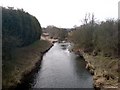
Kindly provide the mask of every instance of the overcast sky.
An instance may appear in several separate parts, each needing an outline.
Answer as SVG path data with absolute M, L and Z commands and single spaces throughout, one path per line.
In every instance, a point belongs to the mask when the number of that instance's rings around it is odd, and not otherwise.
M 0 6 L 10 6 L 18 8 L 22 8 L 29 13 L 36 17 L 39 21 L 42 27 L 45 27 L 49 25 L 54 25 L 58 27 L 69 28 L 73 27 L 75 25 L 80 26 L 78 25 L 82 24 L 81 20 L 84 18 L 86 13 L 94 13 L 96 20 L 105 20 L 110 18 L 114 18 L 117 19 L 118 17 L 118 1 L 120 1 L 120 0 L 0 0 Z

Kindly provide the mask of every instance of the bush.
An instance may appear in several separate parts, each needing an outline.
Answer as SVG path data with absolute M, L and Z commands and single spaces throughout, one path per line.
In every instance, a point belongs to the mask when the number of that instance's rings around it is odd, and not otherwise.
M 120 20 L 114 20 L 110 19 L 103 22 L 97 23 L 94 19 L 94 15 L 92 15 L 92 19 L 88 18 L 89 19 L 85 19 L 85 22 L 86 23 L 78 27 L 75 27 L 74 29 L 69 36 L 69 39 L 74 43 L 78 45 L 78 48 L 82 48 L 83 49 L 87 52 L 100 51 L 106 56 L 118 56 L 118 54 L 120 51 L 119 49 L 118 51 L 118 49 L 120 45 L 118 47 L 119 42 L 118 37 L 118 30 L 119 32 L 118 26 L 120 26 L 120 24 L 117 22 L 120 22 Z M 87 21 L 86 20 L 89 20 L 89 22 Z

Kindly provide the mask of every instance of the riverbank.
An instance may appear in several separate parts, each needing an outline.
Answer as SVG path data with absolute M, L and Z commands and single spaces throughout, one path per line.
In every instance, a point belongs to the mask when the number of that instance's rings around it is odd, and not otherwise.
M 86 70 L 87 68 L 93 76 L 93 82 L 94 80 L 93 86 L 94 84 L 95 89 L 101 89 L 103 90 L 109 88 L 116 88 L 117 90 L 118 86 L 118 77 L 119 79 L 118 72 L 118 58 L 102 57 L 104 56 L 100 55 L 95 56 L 84 53 L 83 52 L 83 56 L 86 62 L 87 62 L 86 66 Z
M 118 80 L 119 76 L 118 65 L 118 60 L 120 59 L 111 57 L 106 57 L 100 54 L 96 55 L 86 53 L 82 52 L 84 51 L 77 48 L 73 48 L 72 51 L 79 55 L 81 56 L 79 57 L 83 56 L 83 57 L 86 62 L 86 69 L 90 71 L 89 72 L 93 75 L 93 85 L 96 90 L 106 90 L 108 88 L 113 88 L 117 89 L 118 87 Z
M 46 52 L 51 48 L 53 44 L 47 41 L 43 40 L 39 40 L 30 45 L 25 47 L 20 48 L 16 48 L 12 53 L 12 60 L 5 62 L 4 70 L 3 75 L 3 83 L 2 81 L 3 88 L 8 88 L 12 87 L 12 88 L 21 83 L 25 77 L 25 76 L 34 71 L 34 70 L 39 64 L 42 58 L 42 57 L 44 54 Z

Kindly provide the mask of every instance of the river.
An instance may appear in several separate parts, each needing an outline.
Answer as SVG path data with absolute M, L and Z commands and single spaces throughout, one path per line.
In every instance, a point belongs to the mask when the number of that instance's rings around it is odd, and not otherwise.
M 37 74 L 35 74 L 34 81 L 33 85 L 32 83 L 32 88 L 93 88 L 93 82 L 92 77 L 89 72 L 85 69 L 85 61 L 81 58 L 73 53 L 69 52 L 68 48 L 70 48 L 70 44 L 68 43 L 55 43 L 53 47 L 43 56 L 43 59 L 41 63 L 40 68 Z
M 23 86 L 27 86 L 27 88 L 29 84 L 30 88 L 93 88 L 93 84 L 92 76 L 85 68 L 85 61 L 81 58 L 73 53 L 74 52 L 69 52 L 69 50 L 67 50 L 71 47 L 70 43 L 55 43 L 53 47 L 43 56 L 43 59 L 40 66 L 39 70 L 30 78 L 29 79 Z M 95 89 L 91 89 L 93 90 Z M 31 82 L 28 82 L 29 81 Z

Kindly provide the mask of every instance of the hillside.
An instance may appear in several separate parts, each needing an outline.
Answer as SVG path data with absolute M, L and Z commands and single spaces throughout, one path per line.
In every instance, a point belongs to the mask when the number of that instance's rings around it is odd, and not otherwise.
M 7 88 L 11 86 L 13 86 L 18 83 L 19 83 L 21 78 L 22 78 L 22 75 L 26 70 L 29 71 L 31 70 L 32 66 L 34 66 L 37 61 L 38 61 L 40 57 L 39 53 L 41 52 L 36 50 L 39 48 L 42 48 L 41 44 L 46 44 L 46 47 L 43 47 L 47 49 L 49 47 L 48 42 L 42 41 L 40 41 L 40 38 L 42 31 L 41 27 L 37 19 L 33 16 L 21 9 L 18 9 L 16 10 L 12 8 L 2 8 L 2 65 L 3 63 L 2 69 L 3 73 L 2 71 L 3 76 L 2 74 L 3 83 L 2 81 L 3 88 Z M 34 56 L 30 58 L 28 57 L 32 55 Z M 34 53 L 35 51 L 36 53 L 36 54 Z M 32 51 L 34 52 L 29 52 Z M 34 44 L 35 43 L 37 44 Z

